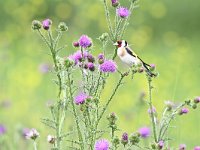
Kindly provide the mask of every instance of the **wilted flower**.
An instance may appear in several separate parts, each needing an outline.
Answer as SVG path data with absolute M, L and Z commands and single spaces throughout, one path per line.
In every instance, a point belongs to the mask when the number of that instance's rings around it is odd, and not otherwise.
M 52 23 L 53 22 L 49 19 L 45 19 L 42 23 L 43 27 L 45 30 L 49 30 L 50 27 Z
M 142 138 L 146 138 L 150 136 L 150 129 L 147 127 L 143 127 L 138 130 L 138 131 L 140 135 Z
M 0 136 L 6 133 L 6 127 L 2 124 L 0 124 Z
M 125 146 L 127 143 L 128 145 L 128 134 L 126 132 L 122 134 L 121 143 Z
M 179 146 L 179 150 L 186 150 L 186 145 L 184 144 L 180 144 Z
M 168 111 L 172 110 L 173 106 L 174 108 L 174 103 L 171 101 L 165 101 L 165 105 L 166 105 Z
M 128 8 L 124 7 L 119 7 L 117 10 L 118 17 L 119 16 L 122 18 L 127 18 L 130 14 L 130 10 L 129 12 Z
M 87 58 L 88 60 L 88 62 L 93 62 L 91 63 L 95 62 L 95 60 L 92 54 L 88 54 Z
M 54 144 L 56 139 L 55 136 L 49 135 L 48 134 L 47 139 L 48 143 L 53 144 Z
M 29 130 L 29 131 L 26 135 L 27 140 L 28 139 L 31 139 L 36 140 L 36 139 L 39 135 L 38 131 L 36 129 L 33 129 Z
M 115 72 L 117 70 L 117 66 L 115 62 L 111 60 L 107 60 L 105 61 L 104 62 L 104 63 L 100 65 L 100 71 L 106 73 L 110 72 L 111 73 Z
M 112 4 L 113 7 L 117 7 L 119 4 L 118 0 L 111 0 Z
M 196 150 L 200 150 L 200 146 L 197 146 L 193 149 Z
M 89 96 L 84 93 L 81 93 L 75 97 L 74 100 L 75 104 L 79 105 L 84 103 Z
M 179 112 L 180 115 L 187 114 L 189 111 L 189 109 L 187 108 L 182 108 Z
M 109 150 L 109 142 L 106 140 L 105 139 L 101 139 L 101 140 L 96 141 L 95 146 L 95 150 Z
M 86 35 L 82 35 L 79 40 L 79 43 L 81 47 L 86 48 L 87 48 L 92 46 L 92 42 L 90 38 Z

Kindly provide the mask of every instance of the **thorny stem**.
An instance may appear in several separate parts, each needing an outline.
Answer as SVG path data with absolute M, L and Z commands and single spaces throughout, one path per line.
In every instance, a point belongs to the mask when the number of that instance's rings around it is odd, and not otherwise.
M 151 84 L 152 80 L 151 77 L 148 76 L 148 82 L 149 96 L 149 104 L 151 112 L 150 111 L 150 116 L 151 118 L 153 131 L 154 137 L 155 142 L 157 142 L 157 138 L 156 127 L 156 123 L 154 118 L 155 118 L 153 111 L 152 96 L 152 88 L 153 88 Z
M 105 10 L 107 23 L 109 28 L 109 29 L 111 36 L 110 34 L 112 40 L 114 38 L 113 34 L 112 23 L 111 25 L 110 15 L 107 4 L 106 0 L 103 0 Z
M 108 106 L 116 93 L 118 89 L 122 82 L 122 81 L 126 75 L 122 74 L 121 73 L 121 77 L 119 81 L 118 82 L 118 83 L 113 91 L 112 95 L 111 95 L 103 109 L 100 115 L 99 116 L 98 121 L 97 119 L 96 128 L 98 126 L 99 122 L 100 121 Z
M 169 127 L 171 122 L 174 118 L 174 117 L 177 113 L 178 110 L 184 106 L 185 106 L 185 103 L 180 104 L 175 110 L 174 110 L 169 118 L 168 122 L 166 123 L 166 127 L 164 128 L 163 126 L 162 130 L 163 128 L 163 133 L 161 130 L 160 132 L 160 136 L 159 134 L 160 138 L 160 139 L 164 138 L 165 134 Z M 164 127 L 164 124 L 163 125 Z
M 77 114 L 73 100 L 73 96 L 72 91 L 71 84 L 69 84 L 69 91 L 70 99 L 73 111 L 73 112 L 75 119 L 76 124 L 78 133 L 79 141 L 81 144 L 81 149 L 84 150 L 83 140 L 82 135 L 79 124 L 79 120 Z M 71 83 L 71 79 L 69 73 L 67 73 L 68 83 Z

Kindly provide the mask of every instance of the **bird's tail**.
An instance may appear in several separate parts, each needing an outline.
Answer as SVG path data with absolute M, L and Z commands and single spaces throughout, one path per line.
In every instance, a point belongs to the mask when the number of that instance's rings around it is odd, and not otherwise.
M 142 63 L 144 67 L 147 74 L 152 77 L 153 77 L 157 76 L 153 73 L 152 72 L 149 68 L 150 67 L 152 67 L 150 65 L 145 63 L 145 62 L 142 61 Z
M 142 63 L 144 68 L 145 68 L 146 73 L 150 76 L 153 77 L 157 76 L 149 69 L 151 66 L 143 61 L 142 59 L 138 57 Z

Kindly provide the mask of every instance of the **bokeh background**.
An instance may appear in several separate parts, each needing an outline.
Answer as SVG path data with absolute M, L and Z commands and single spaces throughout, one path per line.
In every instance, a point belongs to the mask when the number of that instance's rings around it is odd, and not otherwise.
M 27 149 L 31 146 L 29 141 L 24 141 L 20 134 L 22 128 L 37 128 L 41 134 L 39 145 L 41 149 L 47 149 L 46 136 L 49 132 L 45 126 L 40 122 L 40 118 L 47 116 L 48 112 L 47 103 L 56 99 L 56 87 L 51 81 L 53 77 L 48 71 L 52 64 L 47 49 L 38 36 L 31 29 L 31 22 L 35 19 L 42 20 L 50 17 L 53 21 L 53 27 L 55 29 L 60 20 L 67 23 L 69 30 L 64 36 L 61 43 L 69 46 L 62 52 L 62 56 L 68 55 L 74 51 L 71 45 L 72 41 L 77 40 L 81 34 L 88 34 L 93 40 L 95 46 L 94 53 L 97 54 L 101 52 L 101 47 L 99 42 L 96 38 L 108 30 L 106 25 L 103 7 L 100 0 L 8 0 L 5 1 L 1 0 L 0 3 L 0 123 L 6 127 L 7 131 L 4 135 L 0 135 L 0 139 L 7 139 L 9 140 L 7 149 Z M 158 112 L 162 112 L 164 105 L 164 101 L 171 100 L 177 103 L 196 96 L 200 95 L 200 63 L 199 59 L 200 53 L 199 49 L 200 33 L 200 0 L 195 0 L 191 1 L 185 0 L 178 0 L 174 1 L 164 0 L 141 0 L 137 9 L 133 12 L 133 16 L 127 32 L 125 38 L 132 46 L 139 55 L 147 62 L 156 64 L 160 75 L 154 82 L 153 100 Z M 126 83 L 120 90 L 110 107 L 108 112 L 116 112 L 120 119 L 118 123 L 121 130 L 130 133 L 143 126 L 149 126 L 150 121 L 148 117 L 146 104 L 141 102 L 141 96 L 147 94 L 147 85 L 145 76 L 137 75 L 134 80 L 126 79 Z M 184 116 L 178 117 L 173 123 L 174 128 L 171 129 L 172 141 L 169 143 L 176 149 L 180 143 L 185 143 L 190 150 L 196 145 L 200 145 L 200 111 L 198 107 L 197 110 L 190 110 L 189 114 Z M 108 97 L 111 88 L 117 79 L 115 77 L 109 81 L 110 83 L 104 95 Z M 128 0 L 121 0 L 121 5 L 128 6 Z M 124 68 L 121 62 L 117 59 L 120 68 Z M 110 46 L 107 51 L 112 53 L 113 47 Z M 114 9 L 109 5 L 111 9 L 114 13 Z

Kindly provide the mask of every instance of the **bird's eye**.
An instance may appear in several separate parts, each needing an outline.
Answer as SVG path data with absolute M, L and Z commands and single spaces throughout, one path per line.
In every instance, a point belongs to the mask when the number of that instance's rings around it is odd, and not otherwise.
M 122 41 L 117 41 L 117 42 L 120 46 L 122 43 Z

